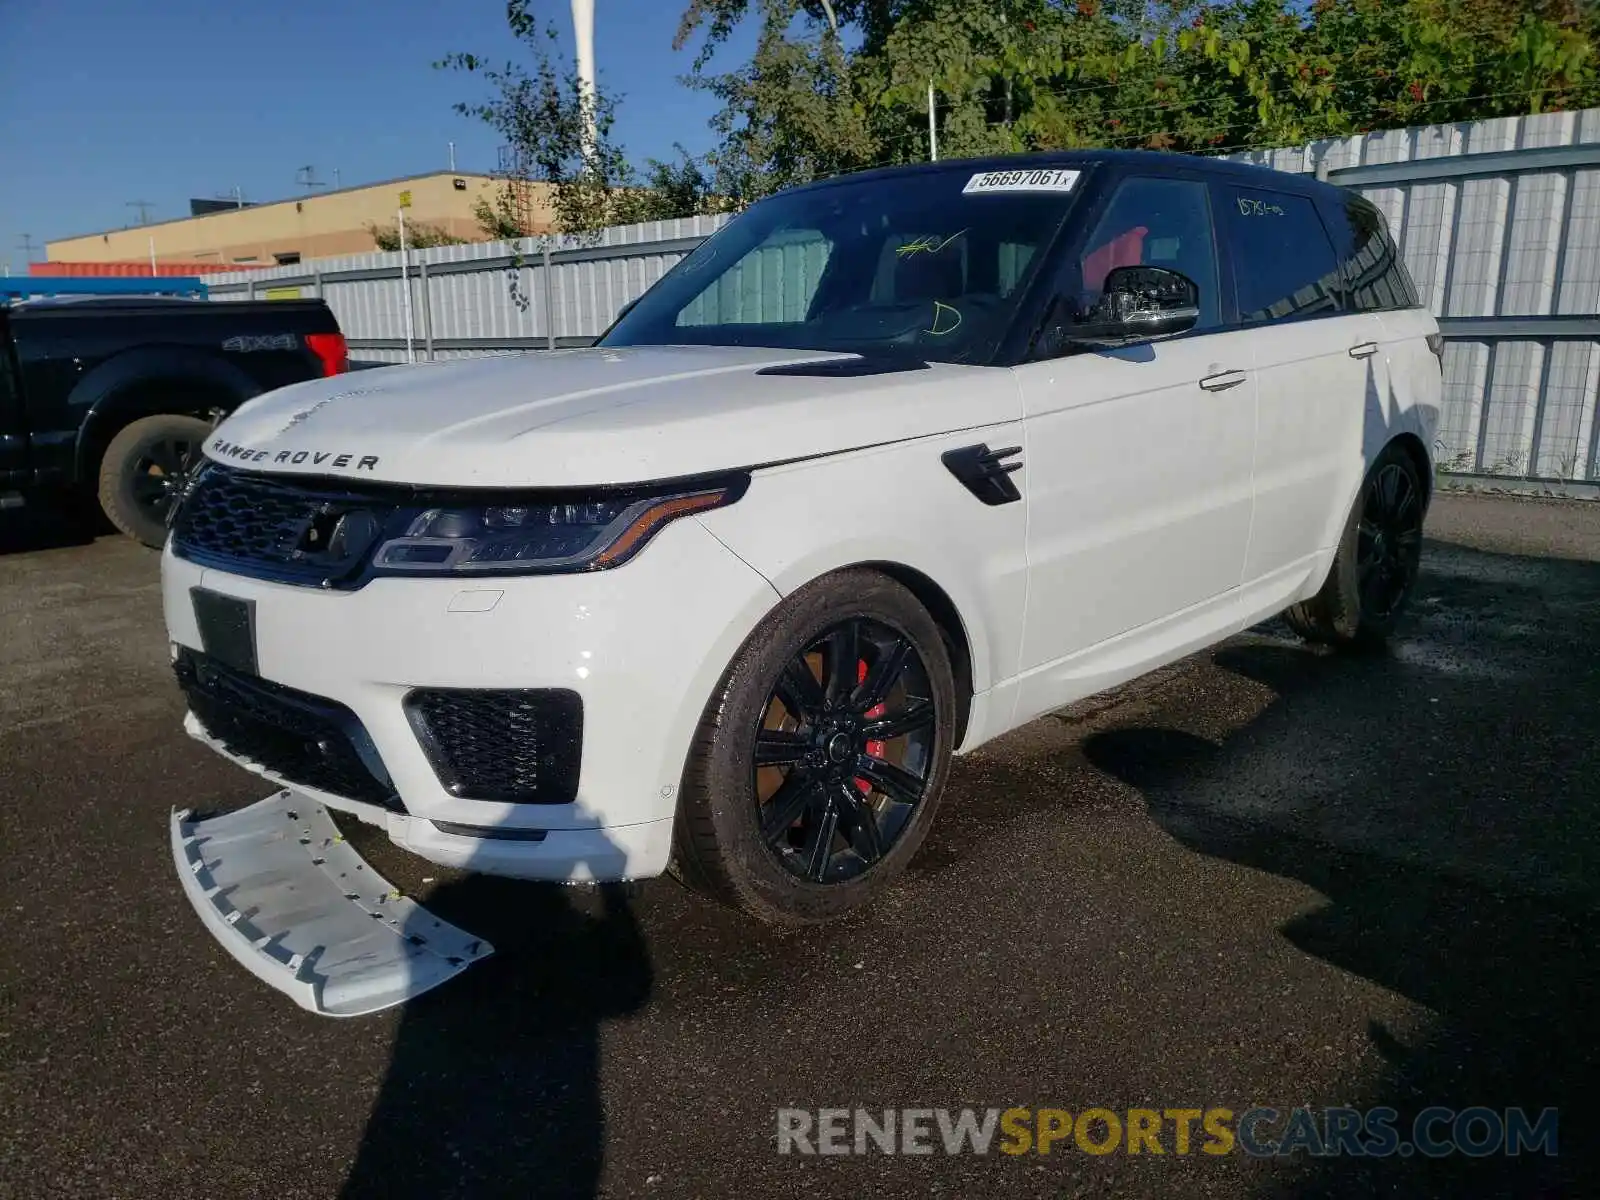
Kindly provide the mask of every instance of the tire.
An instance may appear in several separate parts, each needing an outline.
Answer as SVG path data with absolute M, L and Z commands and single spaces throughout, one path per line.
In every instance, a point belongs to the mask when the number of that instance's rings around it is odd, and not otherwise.
M 1420 561 L 1423 521 L 1428 503 L 1425 487 L 1411 454 L 1392 442 L 1371 467 L 1348 517 L 1327 579 L 1317 595 L 1288 609 L 1284 615 L 1293 630 L 1308 641 L 1346 647 L 1377 647 L 1390 638 L 1414 591 Z
M 687 760 L 675 831 L 674 873 L 688 885 L 770 924 L 805 925 L 830 920 L 862 906 L 883 890 L 915 854 L 933 821 L 947 778 L 956 729 L 956 696 L 950 659 L 939 626 L 906 588 L 878 572 L 851 568 L 798 589 L 752 633 L 733 660 L 699 725 Z
M 100 463 L 97 494 L 101 509 L 116 528 L 147 546 L 159 549 L 165 541 L 167 513 L 181 487 L 191 462 L 198 456 L 201 444 L 212 428 L 208 422 L 187 415 L 161 414 L 134 421 L 122 429 L 108 444 Z

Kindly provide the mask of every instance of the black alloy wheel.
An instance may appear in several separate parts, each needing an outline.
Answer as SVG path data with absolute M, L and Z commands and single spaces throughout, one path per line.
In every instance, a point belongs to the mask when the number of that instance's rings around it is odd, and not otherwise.
M 1419 578 L 1424 526 L 1429 497 L 1423 471 L 1427 464 L 1405 445 L 1396 440 L 1385 447 L 1367 473 L 1349 508 L 1328 574 L 1317 594 L 1289 607 L 1283 615 L 1292 629 L 1309 640 L 1338 647 L 1374 649 L 1392 637 Z
M 704 709 L 687 757 L 676 812 L 672 872 L 688 885 L 765 922 L 794 926 L 830 921 L 862 908 L 890 887 L 926 841 L 945 793 L 953 751 L 962 738 L 962 695 L 953 653 L 962 647 L 906 585 L 870 567 L 849 567 L 820 577 L 788 593 L 745 637 Z
M 791 874 L 814 883 L 829 884 L 851 880 L 870 870 L 892 849 L 927 794 L 940 717 L 925 664 L 908 636 L 881 621 L 853 616 L 835 624 L 785 664 L 771 690 L 754 736 L 752 786 L 762 843 Z
M 1413 475 L 1396 462 L 1383 463 L 1367 482 L 1358 532 L 1356 563 L 1361 610 L 1365 618 L 1385 623 L 1399 611 L 1416 579 L 1420 563 L 1424 502 Z
M 179 436 L 165 438 L 147 445 L 134 463 L 131 480 L 133 497 L 139 508 L 153 519 L 164 524 L 183 495 L 189 477 L 197 461 L 200 447 L 198 441 Z

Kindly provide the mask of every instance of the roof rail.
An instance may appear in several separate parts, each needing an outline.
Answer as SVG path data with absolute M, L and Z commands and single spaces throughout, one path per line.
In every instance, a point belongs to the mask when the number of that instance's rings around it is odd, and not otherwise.
M 199 277 L 136 277 L 0 276 L 0 304 L 33 297 L 76 295 L 132 296 L 155 295 L 207 297 L 207 285 Z

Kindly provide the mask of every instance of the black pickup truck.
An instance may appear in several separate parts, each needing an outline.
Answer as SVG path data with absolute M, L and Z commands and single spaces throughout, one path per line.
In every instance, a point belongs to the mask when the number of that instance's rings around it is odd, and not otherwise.
M 349 369 L 346 342 L 332 313 L 321 300 L 214 302 L 154 295 L 53 297 L 0 304 L 0 509 L 36 499 L 93 499 L 117 528 L 152 547 L 163 544 L 167 510 L 204 438 L 216 421 L 250 398 L 277 387 Z

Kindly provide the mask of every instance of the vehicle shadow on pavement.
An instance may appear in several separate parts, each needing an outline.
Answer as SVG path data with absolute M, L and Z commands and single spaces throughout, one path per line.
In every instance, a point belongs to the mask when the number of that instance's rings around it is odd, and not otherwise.
M 1293 1159 L 1265 1191 L 1281 1196 L 1578 1194 L 1596 1164 L 1593 1141 L 1577 1123 L 1600 1083 L 1593 1020 L 1600 1007 L 1600 957 L 1592 951 L 1600 900 L 1600 744 L 1595 734 L 1600 688 L 1600 564 L 1511 557 L 1432 545 L 1416 609 L 1394 645 L 1385 652 L 1347 657 L 1303 648 L 1286 639 L 1243 638 L 1215 654 L 1217 665 L 1268 686 L 1278 697 L 1256 720 L 1216 742 L 1176 728 L 1118 728 L 1096 735 L 1084 747 L 1091 762 L 1141 791 L 1153 818 L 1178 841 L 1201 853 L 1302 882 L 1326 898 L 1322 907 L 1289 921 L 1280 932 L 1299 949 L 1432 1010 L 1432 1030 L 1414 1045 L 1374 1022 L 1368 1033 L 1387 1066 L 1379 1079 L 1351 1079 L 1344 1097 L 1260 1097 L 1275 1108 L 1310 1102 L 1393 1107 L 1404 1140 L 1418 1111 L 1431 1105 L 1560 1110 L 1559 1155 Z
M 594 1197 L 603 1161 L 604 1119 L 599 1076 L 601 1023 L 640 1010 L 651 994 L 654 971 L 625 886 L 573 888 L 470 875 L 437 888 L 425 901 L 433 915 L 485 937 L 496 953 L 444 987 L 406 1005 L 389 1066 L 342 1194 L 348 1198 L 482 1196 Z

